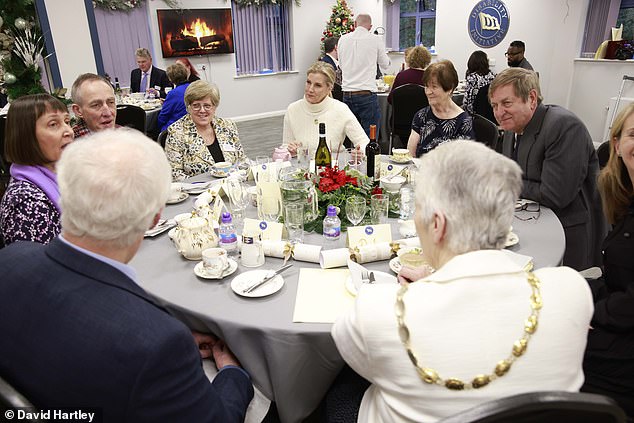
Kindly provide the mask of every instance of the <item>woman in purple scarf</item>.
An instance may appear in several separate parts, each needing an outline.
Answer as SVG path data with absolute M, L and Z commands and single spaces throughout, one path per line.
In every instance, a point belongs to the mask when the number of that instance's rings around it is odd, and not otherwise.
M 64 148 L 73 141 L 73 133 L 67 108 L 61 101 L 47 94 L 37 94 L 21 97 L 12 102 L 7 117 L 5 132 L 5 156 L 10 165 L 11 180 L 0 203 L 0 231 L 5 244 L 21 240 L 40 242 L 46 244 L 60 233 L 60 219 L 59 192 L 56 179 L 55 166 L 61 155 Z

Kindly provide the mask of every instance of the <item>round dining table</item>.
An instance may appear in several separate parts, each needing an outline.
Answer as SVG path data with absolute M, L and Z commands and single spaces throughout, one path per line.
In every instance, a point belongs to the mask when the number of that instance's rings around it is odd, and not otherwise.
M 154 237 L 144 239 L 138 252 L 130 264 L 136 269 L 140 285 L 179 319 L 192 329 L 212 333 L 225 340 L 255 384 L 268 399 L 275 401 L 281 421 L 285 423 L 301 422 L 315 410 L 344 364 L 330 334 L 332 324 L 316 323 L 293 323 L 293 316 L 300 268 L 319 268 L 319 264 L 290 260 L 294 265 L 282 274 L 285 282 L 281 290 L 272 295 L 259 298 L 249 298 L 236 295 L 230 287 L 233 278 L 251 269 L 239 264 L 236 273 L 221 280 L 201 279 L 194 274 L 194 267 L 199 262 L 187 260 L 180 255 L 166 232 Z M 519 236 L 519 243 L 508 249 L 533 258 L 535 268 L 560 265 L 565 245 L 563 228 L 554 213 L 542 206 L 538 215 L 516 212 L 512 230 Z M 181 203 L 165 206 L 162 218 L 171 218 L 180 213 L 192 211 L 194 195 Z M 338 242 L 325 241 L 320 234 L 306 233 L 304 243 L 321 245 L 325 248 L 340 248 L 345 246 L 345 234 Z M 391 272 L 386 260 L 363 264 L 369 270 Z M 283 264 L 283 259 L 266 257 L 266 263 L 258 269 L 277 269 Z M 398 220 L 390 219 L 393 239 L 400 238 Z M 247 208 L 247 217 L 257 215 L 254 207 Z M 210 180 L 211 176 L 198 176 L 194 180 Z

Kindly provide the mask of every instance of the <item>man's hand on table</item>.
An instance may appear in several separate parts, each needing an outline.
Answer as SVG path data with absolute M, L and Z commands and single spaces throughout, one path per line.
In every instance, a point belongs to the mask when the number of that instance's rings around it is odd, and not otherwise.
M 240 367 L 240 363 L 228 347 L 223 340 L 219 339 L 212 335 L 200 333 L 192 330 L 192 332 L 195 342 L 199 349 L 200 355 L 202 359 L 211 358 L 215 361 L 217 369 L 219 370 L 226 366 L 231 365 Z

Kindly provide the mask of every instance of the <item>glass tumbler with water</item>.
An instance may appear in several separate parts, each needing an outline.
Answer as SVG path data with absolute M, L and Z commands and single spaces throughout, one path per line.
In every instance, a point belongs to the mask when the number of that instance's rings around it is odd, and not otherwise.
M 414 214 L 415 209 L 415 205 L 414 192 L 412 186 L 403 186 L 400 190 L 400 219 L 407 220 L 412 218 Z
M 303 242 L 304 224 L 304 205 L 300 203 L 289 203 L 284 205 L 284 222 L 288 235 L 288 240 L 292 243 L 299 243 Z

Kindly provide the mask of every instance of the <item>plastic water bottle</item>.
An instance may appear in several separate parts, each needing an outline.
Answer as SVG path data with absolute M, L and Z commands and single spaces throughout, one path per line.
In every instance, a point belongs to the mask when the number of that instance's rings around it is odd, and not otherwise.
M 335 241 L 339 239 L 341 231 L 341 220 L 337 216 L 336 207 L 330 204 L 327 209 L 327 215 L 323 221 L 323 235 L 325 239 L 331 241 Z
M 227 212 L 222 213 L 221 223 L 219 227 L 219 247 L 220 247 L 226 250 L 229 257 L 233 257 L 237 256 L 238 252 L 238 247 L 237 236 L 234 224 L 233 225 L 231 214 Z

